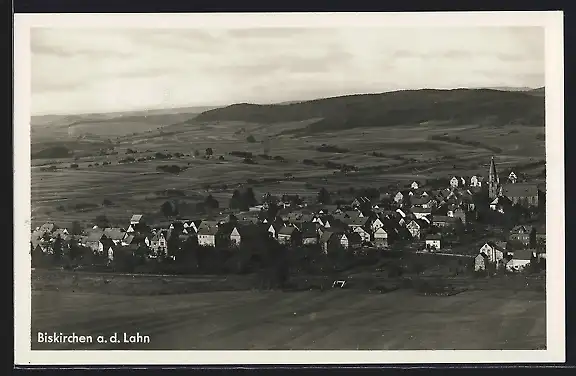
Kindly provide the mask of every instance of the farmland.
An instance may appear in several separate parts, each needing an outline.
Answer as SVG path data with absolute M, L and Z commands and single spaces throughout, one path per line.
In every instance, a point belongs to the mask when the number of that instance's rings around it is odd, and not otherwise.
M 208 286 L 224 286 L 226 278 L 229 286 L 241 286 L 243 277 L 196 276 L 192 277 L 103 276 L 78 276 L 73 289 L 70 275 L 63 275 L 53 280 L 33 273 L 32 309 L 32 349 L 148 349 L 167 350 L 312 349 L 321 350 L 344 349 L 353 350 L 379 349 L 384 350 L 429 349 L 531 349 L 545 348 L 545 292 L 523 288 L 503 288 L 500 281 L 482 283 L 483 288 L 476 288 L 451 296 L 423 296 L 410 289 L 401 289 L 386 293 L 348 290 L 306 291 L 295 292 L 240 290 L 207 291 Z M 35 337 L 38 331 L 110 336 L 114 333 L 138 333 L 151 336 L 148 344 L 85 345 L 38 344 Z M 146 290 L 148 295 L 140 294 Z
M 544 141 L 536 138 L 543 128 L 511 125 L 504 128 L 474 125 L 432 124 L 394 126 L 383 128 L 362 128 L 302 136 L 278 135 L 278 129 L 304 127 L 309 121 L 268 126 L 236 122 L 198 123 L 190 122 L 168 125 L 155 129 L 112 138 L 112 145 L 117 154 L 99 155 L 95 151 L 98 145 L 109 147 L 104 141 L 76 143 L 81 150 L 75 150 L 76 158 L 34 159 L 32 165 L 32 206 L 33 224 L 41 223 L 50 219 L 66 226 L 73 220 L 88 222 L 103 213 L 110 219 L 122 223 L 133 212 L 156 212 L 163 201 L 154 198 L 153 192 L 168 189 L 179 189 L 187 194 L 183 201 L 198 202 L 210 192 L 220 201 L 221 207 L 226 207 L 233 190 L 247 184 L 248 179 L 261 181 L 250 184 L 259 196 L 267 192 L 275 194 L 299 194 L 305 197 L 315 196 L 320 185 L 331 189 L 364 186 L 379 187 L 393 185 L 413 179 L 485 172 L 486 168 L 481 161 L 488 161 L 493 152 L 484 148 L 430 139 L 430 136 L 448 134 L 463 140 L 478 141 L 503 150 L 498 154 L 499 165 L 506 167 L 545 159 Z M 324 165 L 327 161 L 357 166 L 361 171 L 345 174 Z M 177 175 L 158 172 L 156 167 L 169 164 L 188 168 Z M 243 159 L 228 154 L 233 151 L 253 152 L 255 164 L 243 164 Z M 316 150 L 322 143 L 348 149 L 347 153 L 329 153 Z M 168 160 L 148 159 L 157 152 L 182 153 L 181 157 Z M 203 155 L 206 148 L 214 149 L 214 157 L 208 160 L 193 156 L 194 149 Z M 122 164 L 117 162 L 127 157 L 127 149 L 135 149 L 135 162 Z M 267 160 L 259 157 L 265 150 L 272 156 L 281 156 L 284 160 Z M 103 139 L 112 136 L 105 133 L 108 128 L 92 127 L 91 132 L 101 131 Z M 89 210 L 79 211 L 72 208 L 79 204 L 88 204 L 94 207 Z M 313 159 L 317 164 L 313 166 L 302 164 L 303 159 Z M 43 171 L 41 166 L 56 165 L 56 171 Z M 103 199 L 113 201 L 114 207 L 102 207 Z M 257 139 L 257 143 L 250 143 L 245 140 L 250 133 Z M 69 168 L 72 163 L 78 164 L 77 169 Z M 373 151 L 381 154 L 377 157 L 372 155 Z M 38 141 L 45 146 L 47 141 Z

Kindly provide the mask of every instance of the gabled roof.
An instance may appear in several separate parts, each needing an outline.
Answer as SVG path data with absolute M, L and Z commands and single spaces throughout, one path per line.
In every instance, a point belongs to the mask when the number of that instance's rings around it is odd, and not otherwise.
M 519 250 L 515 251 L 513 255 L 513 259 L 520 260 L 531 260 L 535 251 L 536 250 L 525 249 L 523 250 Z
M 124 238 L 125 234 L 120 228 L 104 228 L 104 233 L 109 239 L 114 240 L 121 240 Z
M 324 231 L 321 236 L 320 238 L 320 242 L 326 242 L 330 240 L 335 233 L 336 232 L 328 231 Z
M 143 215 L 139 214 L 134 214 L 136 215 L 132 215 L 130 222 L 133 223 L 137 223 L 141 221 L 143 217 Z
M 278 235 L 293 235 L 295 231 L 297 231 L 298 230 L 294 227 L 290 226 L 284 226 L 278 233 Z
M 89 233 L 87 237 L 86 238 L 86 242 L 96 242 L 100 241 L 104 238 L 106 238 L 106 237 L 103 231 L 92 231 L 94 232 Z
M 527 225 L 517 225 L 512 228 L 510 232 L 513 233 L 528 233 L 532 232 L 533 226 Z
M 348 224 L 354 226 L 365 226 L 368 222 L 368 218 L 366 217 L 359 217 L 355 218 L 350 218 Z
M 216 235 L 218 232 L 218 227 L 214 226 L 207 226 L 203 227 L 201 226 L 198 231 L 198 235 Z

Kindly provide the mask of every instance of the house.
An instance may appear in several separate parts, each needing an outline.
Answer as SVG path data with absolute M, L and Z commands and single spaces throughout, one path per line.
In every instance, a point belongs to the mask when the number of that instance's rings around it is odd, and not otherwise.
M 450 187 L 455 188 L 457 188 L 461 182 L 459 178 L 457 177 L 452 177 L 450 181 Z
M 126 246 L 139 246 L 137 247 L 143 246 L 150 247 L 150 238 L 152 237 L 145 234 L 130 233 L 126 233 L 125 237 L 122 239 L 120 244 L 125 247 Z
M 348 232 L 350 233 L 342 233 L 338 235 L 339 239 L 340 246 L 345 249 L 353 249 L 357 248 L 361 246 L 361 238 L 359 234 L 352 232 Z
M 371 224 L 370 227 L 373 233 L 375 233 L 378 229 L 383 227 L 384 225 L 384 224 L 380 218 L 376 218 Z
M 399 191 L 394 197 L 394 199 L 393 199 L 396 204 L 399 204 L 403 202 L 404 200 L 404 195 L 403 193 Z
M 423 181 L 414 181 L 410 184 L 410 188 L 414 190 L 417 190 L 425 186 L 426 182 L 422 180 Z
M 426 216 L 431 216 L 432 212 L 431 209 L 427 209 L 423 208 L 413 207 L 411 210 L 414 215 L 416 219 L 421 219 Z
M 446 216 L 434 215 L 432 219 L 432 225 L 439 228 L 445 228 L 454 226 L 458 221 L 458 219 L 453 217 Z
M 39 227 L 38 231 L 42 233 L 46 233 L 50 234 L 59 228 L 53 223 L 49 222 L 47 223 L 45 223 Z
M 544 223 L 536 228 L 535 235 L 536 244 L 538 248 L 545 249 L 546 245 L 546 224 Z
M 510 200 L 513 205 L 517 204 L 521 205 L 525 207 L 538 207 L 539 201 L 539 190 L 537 184 L 525 183 L 517 183 L 513 184 L 505 184 L 502 188 L 502 195 Z
M 371 201 L 366 197 L 363 196 L 355 198 L 351 205 L 354 208 L 359 208 L 364 207 L 368 205 L 371 205 Z
M 104 234 L 116 245 L 121 244 L 122 240 L 126 236 L 126 232 L 122 231 L 122 229 L 118 228 L 105 228 L 104 230 Z
M 374 243 L 375 247 L 380 248 L 384 248 L 388 247 L 388 233 L 383 227 L 379 227 L 374 233 Z
M 462 209 L 460 208 L 456 208 L 452 213 L 452 217 L 458 219 L 462 224 L 466 224 L 467 216 L 466 212 Z
M 507 197 L 499 196 L 492 200 L 490 204 L 490 208 L 491 210 L 496 211 L 502 214 L 506 213 L 512 207 L 512 203 Z
M 167 250 L 167 235 L 164 231 L 160 231 L 154 235 L 150 240 L 150 248 L 157 254 L 162 254 L 160 253 L 166 254 Z
M 197 234 L 198 238 L 198 243 L 200 246 L 215 247 L 216 245 L 216 239 L 218 232 L 218 226 L 214 225 L 210 226 L 210 225 L 203 226 L 201 225 L 199 229 Z
M 359 235 L 361 239 L 361 243 L 369 243 L 371 239 L 371 234 L 362 227 L 358 226 L 357 227 L 353 227 L 352 230 L 353 232 L 358 234 Z
M 242 237 L 238 228 L 238 226 L 235 226 L 230 234 L 230 245 L 233 246 L 239 246 L 241 242 L 242 238 Z
M 423 195 L 422 198 L 423 198 L 422 202 L 421 207 L 425 209 L 433 209 L 437 207 L 439 202 L 432 197 Z
M 299 243 L 301 239 L 301 233 L 296 227 L 292 226 L 283 226 L 278 233 L 278 243 L 286 245 L 294 245 Z
M 136 214 L 132 216 L 130 220 L 130 225 L 133 225 L 144 224 L 144 218 L 142 214 Z
M 425 241 L 426 249 L 432 251 L 437 251 L 441 249 L 441 241 L 442 239 L 440 235 L 436 234 L 429 234 L 428 236 L 427 234 Z
M 422 221 L 417 219 L 409 222 L 406 227 L 414 239 L 420 239 L 424 234 L 424 226 Z
M 104 254 L 105 249 L 112 243 L 106 236 L 103 231 L 93 231 L 86 237 L 85 241 L 85 245 L 89 248 L 96 254 L 100 254 L 100 255 Z
M 278 231 L 285 225 L 281 222 L 275 222 L 277 223 L 272 223 L 266 224 L 267 228 L 266 229 L 272 238 L 277 239 L 277 237 Z
M 323 253 L 327 253 L 337 248 L 340 244 L 340 240 L 338 236 L 339 233 L 331 231 L 324 231 L 321 236 L 319 240 Z
M 510 184 L 515 184 L 517 182 L 518 178 L 516 174 L 512 171 L 511 171 L 508 177 L 508 180 Z
M 303 229 L 302 234 L 302 243 L 305 245 L 309 245 L 318 244 L 318 240 L 319 236 L 318 233 L 315 228 L 307 226 Z
M 359 227 L 365 228 L 369 228 L 369 218 L 365 217 L 359 217 L 355 218 L 350 218 L 344 221 L 348 226 L 352 229 Z
M 485 253 L 480 253 L 475 257 L 474 262 L 474 270 L 477 271 L 486 270 L 487 267 L 489 263 L 488 257 Z
M 503 262 L 505 254 L 505 250 L 500 248 L 495 242 L 490 241 L 487 242 L 480 248 L 479 253 L 482 253 L 486 255 L 489 262 L 497 265 L 498 266 Z
M 482 187 L 482 183 L 484 179 L 483 177 L 478 175 L 475 175 L 471 177 L 470 182 L 470 186 L 473 187 L 478 188 Z
M 536 231 L 533 226 L 525 225 L 519 225 L 514 227 L 510 231 L 509 236 L 509 240 L 514 242 L 518 242 L 525 246 L 534 245 L 536 241 L 535 237 Z
M 526 268 L 530 264 L 532 260 L 535 256 L 535 250 L 530 250 L 519 250 L 514 252 L 512 259 L 508 261 L 505 268 L 509 271 L 520 271 Z

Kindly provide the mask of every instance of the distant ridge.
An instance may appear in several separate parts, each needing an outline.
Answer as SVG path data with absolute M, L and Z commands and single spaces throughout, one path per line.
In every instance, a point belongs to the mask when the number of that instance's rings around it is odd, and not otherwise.
M 456 124 L 479 124 L 501 126 L 516 124 L 531 126 L 544 126 L 544 98 L 540 95 L 535 95 L 529 91 L 512 91 L 497 89 L 453 89 L 447 90 L 429 89 L 396 91 L 377 94 L 358 94 L 284 104 L 264 105 L 242 103 L 206 111 L 195 117 L 196 121 L 242 121 L 254 123 L 269 124 L 321 118 L 303 130 L 307 133 L 313 133 L 362 127 L 381 127 L 406 124 L 417 124 L 430 121 L 450 122 Z M 540 87 L 537 92 L 544 89 Z

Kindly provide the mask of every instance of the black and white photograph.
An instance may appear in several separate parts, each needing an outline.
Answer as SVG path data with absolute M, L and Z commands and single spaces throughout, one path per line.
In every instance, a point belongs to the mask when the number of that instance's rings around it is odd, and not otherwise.
M 20 15 L 15 19 L 15 284 L 16 358 L 25 363 L 165 363 L 185 363 L 292 363 L 529 362 L 564 361 L 564 212 L 562 12 L 412 13 L 406 14 L 270 14 Z

